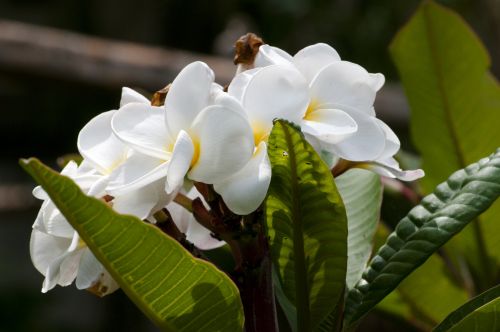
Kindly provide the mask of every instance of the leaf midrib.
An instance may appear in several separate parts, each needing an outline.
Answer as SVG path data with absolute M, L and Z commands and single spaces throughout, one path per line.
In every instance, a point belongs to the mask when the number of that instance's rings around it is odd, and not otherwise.
M 297 178 L 297 164 L 296 155 L 292 138 L 287 126 L 282 125 L 286 142 L 288 146 L 289 162 L 291 173 L 292 207 L 292 215 L 293 239 L 294 237 L 293 247 L 295 262 L 294 266 L 295 270 L 296 281 L 295 285 L 296 295 L 297 319 L 298 331 L 310 331 L 310 318 L 309 297 L 306 270 L 303 233 L 303 227 L 301 217 L 301 209 L 299 200 L 300 190 Z
M 436 41 L 434 37 L 434 30 L 432 21 L 429 17 L 429 6 L 425 3 L 424 8 L 423 15 L 425 23 L 424 28 L 426 34 L 429 41 L 429 47 L 432 66 L 436 76 L 439 93 L 441 95 L 443 104 L 443 111 L 450 134 L 453 145 L 453 147 L 459 163 L 459 168 L 464 168 L 466 165 L 464 156 L 460 148 L 457 131 L 453 123 L 450 107 L 450 101 L 443 84 L 444 76 L 441 70 L 442 64 L 439 58 L 437 50 Z

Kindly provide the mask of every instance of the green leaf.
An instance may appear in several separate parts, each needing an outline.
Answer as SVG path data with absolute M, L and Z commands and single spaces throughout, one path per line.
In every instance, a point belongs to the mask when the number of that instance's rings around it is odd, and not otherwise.
M 446 8 L 430 1 L 425 1 L 408 23 L 398 34 L 390 46 L 390 51 L 401 77 L 411 108 L 411 130 L 413 141 L 421 154 L 426 175 L 422 180 L 425 190 L 429 192 L 455 170 L 460 169 L 486 155 L 500 146 L 500 86 L 489 71 L 491 63 L 488 53 L 475 34 L 459 16 Z M 485 215 L 481 216 L 481 224 L 474 223 L 458 237 L 450 251 L 453 255 L 460 250 L 479 275 L 488 271 L 490 282 L 496 272 L 488 257 L 493 255 L 500 264 L 500 224 L 497 217 L 500 213 L 500 202 L 497 202 Z
M 360 279 L 372 252 L 372 242 L 380 215 L 380 211 L 382 196 L 382 188 L 379 176 L 369 171 L 361 169 L 351 169 L 335 179 L 336 184 L 345 206 L 347 214 L 348 226 L 348 258 L 346 283 L 348 289 L 352 288 Z
M 488 331 L 495 332 L 500 330 L 500 285 L 495 286 L 497 287 L 492 288 L 469 301 L 453 312 L 432 331 L 435 332 L 443 332 L 447 331 L 452 332 L 462 332 L 477 331 L 486 332 Z
M 242 331 L 244 318 L 238 290 L 229 278 L 210 263 L 193 257 L 177 242 L 163 233 L 157 228 L 134 217 L 116 213 L 100 200 L 86 196 L 72 180 L 55 172 L 35 159 L 20 161 L 21 166 L 43 187 L 55 204 L 89 247 L 97 258 L 106 268 L 128 296 L 145 314 L 163 330 L 168 331 Z
M 412 209 L 407 216 L 400 221 L 395 230 L 388 238 L 386 242 L 378 251 L 363 274 L 362 280 L 349 292 L 346 304 L 346 321 L 350 326 L 370 310 L 388 294 L 410 273 L 423 263 L 433 253 L 470 222 L 489 207 L 500 195 L 500 148 L 496 153 L 452 174 L 448 180 L 437 187 L 433 194 L 426 196 L 419 205 Z
M 468 300 L 468 296 L 464 289 L 457 285 L 449 275 L 448 268 L 440 256 L 434 254 L 421 266 L 414 271 L 406 278 L 401 283 L 397 288 L 403 299 L 415 310 L 422 320 L 427 320 L 432 327 L 438 322 L 445 318 L 448 313 L 461 304 Z
M 284 294 L 292 305 L 296 307 L 297 319 L 297 331 L 311 331 L 317 328 L 330 314 L 334 313 L 337 306 L 343 299 L 345 286 L 347 255 L 347 221 L 345 209 L 329 169 L 306 141 L 300 131 L 285 121 L 277 120 L 269 137 L 268 152 L 272 167 L 272 179 L 267 199 L 265 203 L 267 232 L 270 240 L 271 255 L 276 266 L 276 274 Z

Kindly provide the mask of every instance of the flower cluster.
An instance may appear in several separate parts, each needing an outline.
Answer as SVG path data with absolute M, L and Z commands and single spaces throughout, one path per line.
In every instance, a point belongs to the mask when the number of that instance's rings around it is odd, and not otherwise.
M 131 89 L 123 88 L 119 109 L 97 115 L 81 131 L 78 138 L 78 149 L 84 161 L 79 165 L 71 161 L 61 172 L 74 180 L 86 194 L 102 199 L 118 212 L 154 222 L 152 214 L 166 207 L 180 231 L 197 247 L 203 250 L 215 248 L 224 244 L 196 221 L 192 214 L 174 201 L 177 195 L 192 198 L 201 196 L 192 183 L 210 184 L 233 214 L 245 215 L 257 210 L 265 198 L 271 179 L 271 167 L 267 152 L 267 141 L 275 118 L 281 118 L 298 124 L 307 139 L 334 172 L 349 167 L 365 167 L 386 176 L 410 181 L 423 176 L 422 170 L 402 171 L 393 157 L 400 148 L 399 139 L 384 122 L 376 118 L 373 105 L 377 91 L 384 85 L 384 75 L 369 73 L 359 65 L 342 60 L 333 48 L 325 44 L 316 44 L 303 49 L 293 56 L 276 47 L 261 45 L 252 61 L 238 66 L 237 74 L 226 89 L 214 82 L 214 73 L 205 63 L 195 62 L 185 66 L 170 85 L 163 104 L 159 106 Z M 78 289 L 91 289 L 103 296 L 116 289 L 117 285 L 57 209 L 43 190 L 37 186 L 33 194 L 44 201 L 34 225 L 31 241 L 31 254 L 34 265 L 45 277 L 42 291 L 46 292 L 56 285 L 66 286 L 76 280 Z

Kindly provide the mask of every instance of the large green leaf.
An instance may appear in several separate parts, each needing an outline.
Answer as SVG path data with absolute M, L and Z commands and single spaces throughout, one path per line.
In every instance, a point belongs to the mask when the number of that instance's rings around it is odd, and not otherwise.
M 443 259 L 436 252 L 421 266 L 414 271 L 406 278 L 399 285 L 396 290 L 392 292 L 377 305 L 376 309 L 404 319 L 414 324 L 434 326 L 439 322 L 455 308 L 459 306 L 467 300 L 467 293 L 454 280 L 451 276 Z M 377 243 L 382 236 L 386 240 L 390 231 L 383 223 L 380 223 L 376 233 Z
M 311 331 L 317 328 L 329 315 L 333 314 L 339 303 L 343 300 L 345 285 L 347 257 L 347 221 L 345 209 L 329 169 L 306 141 L 300 131 L 285 121 L 277 120 L 269 138 L 268 152 L 272 167 L 272 179 L 266 204 L 266 221 L 272 258 L 276 265 L 277 278 L 285 295 L 291 304 L 296 307 L 298 331 Z
M 426 175 L 422 182 L 426 191 L 431 192 L 433 188 L 455 170 L 460 169 L 486 155 L 500 146 L 500 86 L 488 70 L 490 66 L 490 59 L 485 48 L 477 37 L 460 17 L 451 11 L 430 1 L 425 1 L 405 27 L 397 35 L 390 47 L 391 54 L 399 71 L 411 108 L 411 129 L 413 141 L 421 154 Z M 479 275 L 489 274 L 490 283 L 494 276 L 496 267 L 490 263 L 489 256 L 493 256 L 500 264 L 500 202 L 498 202 L 486 213 L 480 217 L 481 222 L 472 224 L 454 241 L 449 253 L 453 255 L 460 252 L 468 258 L 468 262 Z
M 173 239 L 167 236 L 154 226 L 146 223 L 133 216 L 119 215 L 98 199 L 86 196 L 72 180 L 55 172 L 35 159 L 21 160 L 22 166 L 44 189 L 66 218 L 76 230 L 98 259 L 106 268 L 133 302 L 153 321 L 165 331 L 242 331 L 244 318 L 238 290 L 228 277 L 208 262 L 195 258 Z
M 411 210 L 407 216 L 400 221 L 395 230 L 388 238 L 386 242 L 378 251 L 363 274 L 361 281 L 349 292 L 346 304 L 346 320 L 349 325 L 354 323 L 371 309 L 396 287 L 405 277 L 419 266 L 433 253 L 470 222 L 489 207 L 500 195 L 500 148 L 496 153 L 452 174 L 448 180 L 437 187 L 433 194 L 425 197 L 420 204 Z
M 452 332 L 467 332 L 471 331 L 492 332 L 500 331 L 500 285 L 497 286 L 481 294 L 468 302 L 453 312 L 440 324 L 432 332 L 443 332 L 447 331 Z
M 372 242 L 377 226 L 380 215 L 380 211 L 382 196 L 382 188 L 379 176 L 372 172 L 361 169 L 351 169 L 335 179 L 336 184 L 345 206 L 347 214 L 348 224 L 348 257 L 346 283 L 348 289 L 352 288 L 360 279 L 363 271 L 370 257 L 372 250 Z

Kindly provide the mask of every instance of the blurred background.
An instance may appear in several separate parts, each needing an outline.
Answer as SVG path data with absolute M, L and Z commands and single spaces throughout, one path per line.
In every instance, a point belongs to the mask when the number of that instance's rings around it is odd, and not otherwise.
M 127 0 L 0 0 L 0 136 L 2 147 L 0 158 L 0 331 L 157 331 L 120 291 L 101 300 L 89 293 L 76 290 L 74 286 L 56 288 L 45 295 L 40 292 L 43 278 L 31 264 L 28 246 L 31 228 L 40 204 L 30 194 L 34 185 L 16 164 L 19 157 L 36 156 L 53 167 L 58 156 L 76 151 L 76 138 L 80 128 L 96 114 L 117 107 L 122 86 L 133 87 L 148 95 L 169 83 L 184 65 L 197 59 L 207 62 L 216 71 L 216 81 L 226 85 L 235 71 L 232 62 L 234 40 L 248 31 L 256 32 L 267 42 L 293 53 L 312 43 L 325 42 L 335 47 L 343 59 L 358 63 L 370 72 L 383 72 L 388 81 L 377 98 L 376 107 L 379 117 L 393 127 L 402 141 L 403 149 L 413 150 L 408 138 L 408 107 L 387 49 L 392 38 L 418 6 L 419 0 L 393 1 L 332 0 L 195 1 L 159 0 L 131 1 Z M 439 2 L 452 8 L 467 20 L 488 48 L 493 60 L 493 73 L 500 78 L 500 2 L 496 0 L 448 0 Z M 369 320 L 370 324 L 391 325 L 394 331 L 398 331 L 398 324 L 379 316 Z M 397 213 L 403 214 L 410 207 L 402 205 Z

